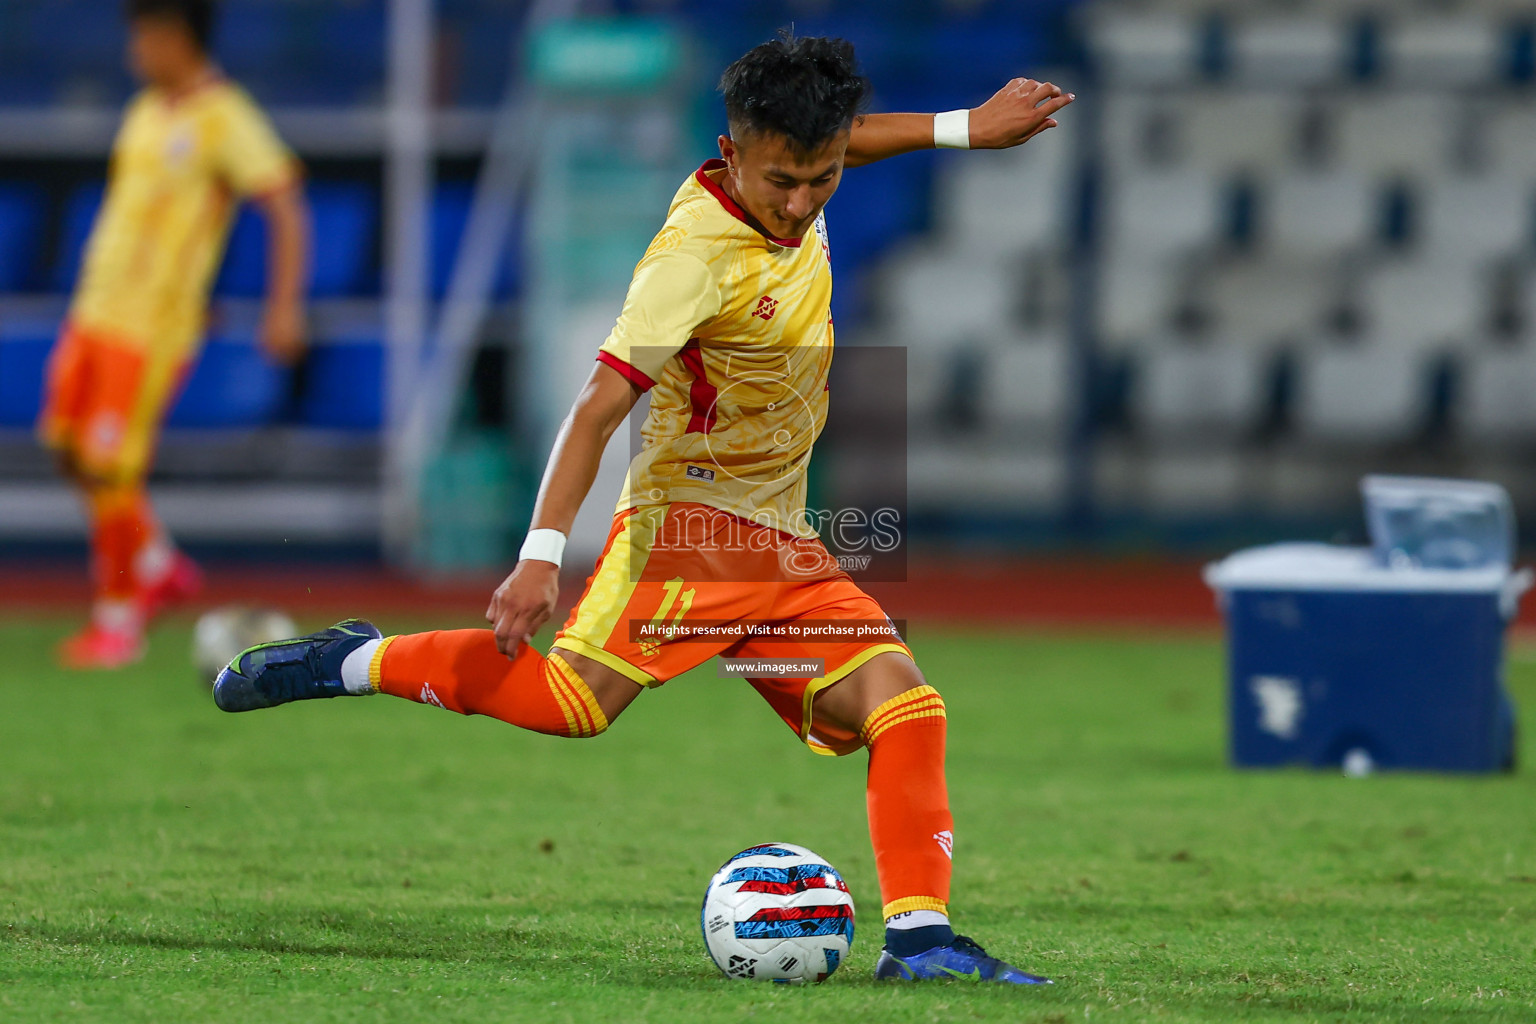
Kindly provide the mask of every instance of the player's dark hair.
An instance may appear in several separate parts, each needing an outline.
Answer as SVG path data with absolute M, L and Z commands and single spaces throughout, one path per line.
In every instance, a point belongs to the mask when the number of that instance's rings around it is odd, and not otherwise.
M 139 18 L 174 19 L 185 25 L 199 49 L 205 52 L 209 52 L 215 17 L 215 0 L 125 0 L 125 16 L 130 22 Z
M 795 150 L 812 152 L 840 133 L 847 131 L 869 98 L 869 81 L 859 74 L 852 44 L 842 39 L 822 37 L 794 37 L 792 30 L 784 30 L 775 38 L 747 52 L 727 68 L 719 82 L 732 134 L 772 134 L 784 137 Z

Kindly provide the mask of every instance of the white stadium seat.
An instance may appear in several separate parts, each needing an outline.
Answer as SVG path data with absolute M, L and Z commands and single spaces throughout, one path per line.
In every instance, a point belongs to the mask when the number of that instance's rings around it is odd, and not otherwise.
M 949 437 L 931 435 L 913 438 L 908 456 L 908 500 L 913 510 L 938 509 L 1010 515 L 1057 512 L 1066 494 L 1067 470 L 1064 446 L 1058 442 L 980 444 L 971 436 Z
M 1073 406 L 1073 382 L 1072 351 L 1064 335 L 1050 333 L 1034 335 L 1017 335 L 996 341 L 980 349 L 980 391 L 978 403 L 983 424 L 998 428 L 1011 435 L 1021 431 L 1042 435 L 1054 435 L 1064 429 Z
M 1020 148 L 993 154 L 982 154 L 947 163 L 935 186 L 936 223 L 945 238 L 965 247 L 996 254 L 1016 253 L 1030 248 L 1059 245 L 1069 225 L 1076 177 L 1072 174 L 1072 136 L 1053 132 Z
M 1339 167 L 1377 176 L 1399 175 L 1430 176 L 1453 164 L 1457 128 L 1461 122 L 1456 101 L 1443 94 L 1395 92 L 1383 95 L 1362 95 L 1344 101 L 1330 111 L 1328 122 Z
M 1396 83 L 1422 87 L 1427 81 L 1447 86 L 1465 86 L 1482 84 L 1493 80 L 1499 74 L 1504 41 L 1500 28 L 1492 19 L 1467 13 L 1434 17 L 1404 17 L 1384 30 L 1381 46 L 1384 72 Z
M 1341 255 L 1364 246 L 1374 232 L 1379 218 L 1378 196 L 1375 187 L 1366 176 L 1351 171 L 1324 174 L 1287 174 L 1276 177 L 1264 191 L 1261 203 L 1261 240 L 1269 252 L 1281 256 L 1307 258 Z
M 1532 177 L 1536 164 L 1536 101 L 1523 99 L 1499 103 L 1482 123 L 1480 148 L 1484 155 L 1488 170 L 1495 175 Z
M 1291 339 L 1308 340 L 1321 332 L 1327 315 L 1339 304 L 1340 291 L 1331 262 L 1262 260 L 1223 264 L 1212 271 L 1196 300 L 1212 316 L 1214 327 L 1224 335 L 1257 347 L 1272 347 L 1276 341 Z
M 883 267 L 879 282 L 882 318 L 889 328 L 891 343 L 946 351 L 963 343 L 980 341 L 1006 333 L 1017 320 L 1022 286 L 1018 261 L 930 245 L 912 247 L 900 253 Z
M 1298 148 L 1300 105 L 1293 96 L 1280 92 L 1224 92 L 1187 98 L 1180 103 L 1183 156 L 1190 164 L 1216 173 L 1265 170 L 1292 162 Z
M 1340 79 L 1347 69 L 1351 43 L 1348 25 L 1343 20 L 1324 17 L 1277 16 L 1248 18 L 1232 28 L 1230 36 L 1230 58 L 1232 79 L 1247 85 L 1294 86 L 1321 84 Z
M 1123 175 L 1111 181 L 1104 205 L 1103 239 L 1106 251 L 1121 255 L 1135 254 L 1151 258 L 1163 258 L 1180 255 L 1215 242 L 1221 230 L 1221 193 L 1213 176 L 1204 171 L 1188 170 Z
M 1491 258 L 1530 252 L 1536 233 L 1536 211 L 1532 204 L 1536 189 L 1536 162 L 1525 177 L 1440 177 L 1422 194 L 1420 247 L 1427 258 L 1440 262 L 1462 261 L 1481 262 Z M 1536 150 L 1531 151 L 1531 160 L 1536 161 Z
M 1328 443 L 1359 444 L 1386 444 L 1409 439 L 1423 422 L 1426 412 L 1427 362 L 1423 354 L 1404 349 L 1365 345 L 1327 345 L 1304 351 L 1298 365 L 1295 401 L 1295 427 L 1304 439 Z
M 1097 279 L 1097 325 L 1101 344 L 1112 350 L 1124 349 L 1152 334 L 1167 330 L 1178 304 L 1180 268 L 1164 260 L 1136 255 L 1100 260 Z
M 1444 350 L 1464 346 L 1481 331 L 1489 312 L 1489 282 L 1482 268 L 1462 263 L 1444 263 L 1433 260 L 1386 266 L 1367 276 L 1361 289 L 1360 308 L 1366 332 L 1385 349 L 1402 349 L 1414 351 Z
M 1522 344 L 1502 347 L 1482 346 L 1464 360 L 1454 418 L 1461 433 L 1468 441 L 1497 444 L 1536 443 L 1536 347 L 1527 340 Z
M 1088 45 L 1104 80 L 1116 86 L 1174 84 L 1193 80 L 1198 68 L 1202 29 L 1199 19 L 1174 13 L 1129 13 L 1108 11 L 1092 21 L 1088 28 Z
M 1266 357 L 1254 349 L 1173 339 L 1163 339 L 1140 350 L 1135 385 L 1132 394 L 1132 413 L 1137 426 L 1153 439 L 1209 439 L 1214 435 L 1239 435 L 1255 426 L 1266 402 Z

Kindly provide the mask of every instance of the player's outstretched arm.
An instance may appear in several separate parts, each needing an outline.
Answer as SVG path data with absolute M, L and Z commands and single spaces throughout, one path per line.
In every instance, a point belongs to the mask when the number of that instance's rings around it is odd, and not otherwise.
M 968 127 L 965 140 L 936 138 L 936 115 L 903 113 L 873 114 L 857 119 L 853 125 L 844 167 L 855 167 L 900 154 L 947 145 L 952 148 L 1003 149 L 1014 147 L 1059 124 L 1053 115 L 1072 102 L 1075 96 L 1050 83 L 1021 78 L 1011 81 L 981 105 L 968 111 Z
M 609 439 L 629 413 L 642 393 L 613 368 L 599 361 L 559 430 L 538 493 L 530 529 L 552 529 L 568 536 L 580 506 L 592 485 Z M 545 560 L 523 559 L 495 592 L 485 615 L 494 628 L 498 649 L 510 658 L 516 656 L 520 644 L 544 625 L 552 615 L 558 598 L 558 566 Z
M 309 209 L 300 185 L 294 183 L 261 197 L 256 203 L 266 221 L 270 243 L 267 293 L 259 333 L 259 341 L 266 354 L 280 364 L 295 363 L 303 353 L 307 343 L 304 315 L 304 300 L 311 257 L 311 235 Z

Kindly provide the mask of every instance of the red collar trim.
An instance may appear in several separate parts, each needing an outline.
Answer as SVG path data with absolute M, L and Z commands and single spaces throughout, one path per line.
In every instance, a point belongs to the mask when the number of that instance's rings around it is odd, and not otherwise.
M 799 248 L 803 239 L 780 239 L 769 234 L 759 222 L 738 205 L 707 172 L 725 169 L 727 165 L 723 159 L 715 158 L 706 161 L 695 173 L 696 181 L 715 197 L 729 214 L 755 230 L 772 242 L 783 247 Z

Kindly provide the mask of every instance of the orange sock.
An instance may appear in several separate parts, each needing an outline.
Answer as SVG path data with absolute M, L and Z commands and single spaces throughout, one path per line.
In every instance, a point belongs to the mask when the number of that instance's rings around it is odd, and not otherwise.
M 885 918 L 915 910 L 947 912 L 952 868 L 953 820 L 949 810 L 944 770 L 947 723 L 943 699 L 932 687 L 924 685 L 905 692 L 879 706 L 868 718 L 860 732 L 870 752 L 867 786 L 867 807 Z
M 498 652 L 492 631 L 484 629 L 466 629 L 397 636 L 385 639 L 375 654 L 369 671 L 377 691 L 469 715 L 485 715 L 539 733 L 570 737 L 593 737 L 607 729 L 608 722 L 590 689 L 561 658 L 543 656 L 525 644 L 513 661 Z
M 159 536 L 158 526 L 150 512 L 142 484 L 135 482 L 94 486 L 88 492 L 88 504 L 91 520 L 91 540 L 95 597 L 98 603 L 124 604 L 134 599 L 136 590 L 135 559 L 142 545 L 153 536 Z

